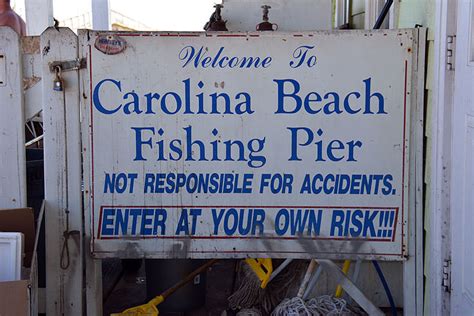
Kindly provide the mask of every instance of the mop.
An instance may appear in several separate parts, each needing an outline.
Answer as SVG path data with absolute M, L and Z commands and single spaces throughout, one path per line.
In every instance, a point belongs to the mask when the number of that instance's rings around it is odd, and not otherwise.
M 156 306 L 163 302 L 166 298 L 191 281 L 199 274 L 203 272 L 215 263 L 218 259 L 209 260 L 209 261 L 195 270 L 189 274 L 183 279 L 167 290 L 160 295 L 155 297 L 147 303 L 134 307 L 128 309 L 120 313 L 111 314 L 111 316 L 158 316 L 159 312 Z
M 252 258 L 248 258 L 244 260 L 250 267 L 253 271 L 258 279 L 259 279 L 261 283 L 260 287 L 263 289 L 265 288 L 269 281 L 273 271 L 272 259 L 268 258 L 260 258 L 256 259 Z
M 293 262 L 291 269 L 285 269 L 292 261 L 292 259 L 287 259 L 277 267 L 269 277 L 266 288 L 262 288 L 260 280 L 256 278 L 252 269 L 246 264 L 241 263 L 237 281 L 238 287 L 228 299 L 230 309 L 244 311 L 243 315 L 250 310 L 257 309 L 269 314 L 273 309 L 295 286 L 299 282 L 302 270 L 302 263 L 299 261 Z M 252 315 L 253 311 L 249 313 Z
M 243 261 L 247 264 L 245 265 L 240 264 L 240 271 L 242 271 L 243 275 L 239 282 L 239 288 L 229 298 L 229 306 L 233 309 L 250 308 L 255 305 L 262 295 L 263 291 L 272 277 L 272 274 L 274 278 L 272 259 L 260 258 L 258 259 L 248 258 Z

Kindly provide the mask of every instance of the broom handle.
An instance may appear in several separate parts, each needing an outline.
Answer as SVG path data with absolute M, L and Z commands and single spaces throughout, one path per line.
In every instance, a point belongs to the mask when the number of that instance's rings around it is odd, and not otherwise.
M 298 292 L 296 296 L 300 298 L 303 297 L 304 292 L 307 287 L 311 276 L 312 276 L 317 264 L 316 260 L 312 259 L 311 260 L 309 264 Z
M 195 278 L 196 276 L 204 271 L 218 261 L 218 259 L 212 259 L 195 270 L 189 274 L 183 279 L 174 285 L 170 288 L 164 291 L 161 295 L 164 299 L 165 299 L 179 289 Z

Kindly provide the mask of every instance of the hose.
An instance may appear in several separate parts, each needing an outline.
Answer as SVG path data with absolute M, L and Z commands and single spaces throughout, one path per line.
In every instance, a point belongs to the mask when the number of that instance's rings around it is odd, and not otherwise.
M 381 268 L 376 260 L 372 260 L 372 262 L 374 266 L 381 281 L 385 291 L 390 304 L 392 315 L 393 316 L 397 316 L 397 312 L 393 298 L 390 289 L 382 271 Z

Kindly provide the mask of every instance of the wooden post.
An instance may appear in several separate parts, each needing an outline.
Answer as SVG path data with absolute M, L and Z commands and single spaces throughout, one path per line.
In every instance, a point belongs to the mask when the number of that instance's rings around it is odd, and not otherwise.
M 50 71 L 49 63 L 56 61 L 76 60 L 78 56 L 78 40 L 76 35 L 69 29 L 62 28 L 58 30 L 49 27 L 41 36 L 40 47 L 42 54 L 42 95 L 44 128 L 45 132 L 44 143 L 45 150 L 44 161 L 46 214 L 45 218 L 46 238 L 46 315 L 83 315 L 83 249 L 82 230 L 83 232 L 81 181 L 81 145 L 79 113 L 79 76 L 78 71 L 62 71 L 60 76 L 63 82 L 64 91 L 53 91 L 53 81 L 56 73 Z
M 27 35 L 31 36 L 35 36 L 39 35 L 48 27 L 53 25 L 53 5 L 52 0 L 25 0 L 25 11 L 26 19 Z
M 26 174 L 25 151 L 25 133 L 23 87 L 22 72 L 22 62 L 19 37 L 10 27 L 0 27 L 0 142 L 0 208 L 11 208 L 26 207 Z
M 109 0 L 92 0 L 92 25 L 94 30 L 110 30 L 110 11 Z

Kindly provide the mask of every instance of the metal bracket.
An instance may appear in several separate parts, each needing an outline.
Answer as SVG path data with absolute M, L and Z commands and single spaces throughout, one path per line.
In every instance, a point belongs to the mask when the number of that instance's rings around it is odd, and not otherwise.
M 64 61 L 57 61 L 51 62 L 49 63 L 49 67 L 50 71 L 54 73 L 55 72 L 57 67 L 60 67 L 62 72 L 82 69 L 87 67 L 87 62 L 86 58 L 80 58 L 82 59 L 77 58 L 79 59 Z
M 451 260 L 447 259 L 449 260 L 444 260 L 443 265 L 443 276 L 442 285 L 445 291 L 450 293 L 451 291 Z
M 452 71 L 456 70 L 455 69 L 455 52 L 456 36 L 454 35 L 449 35 L 447 36 L 446 53 L 446 69 Z

